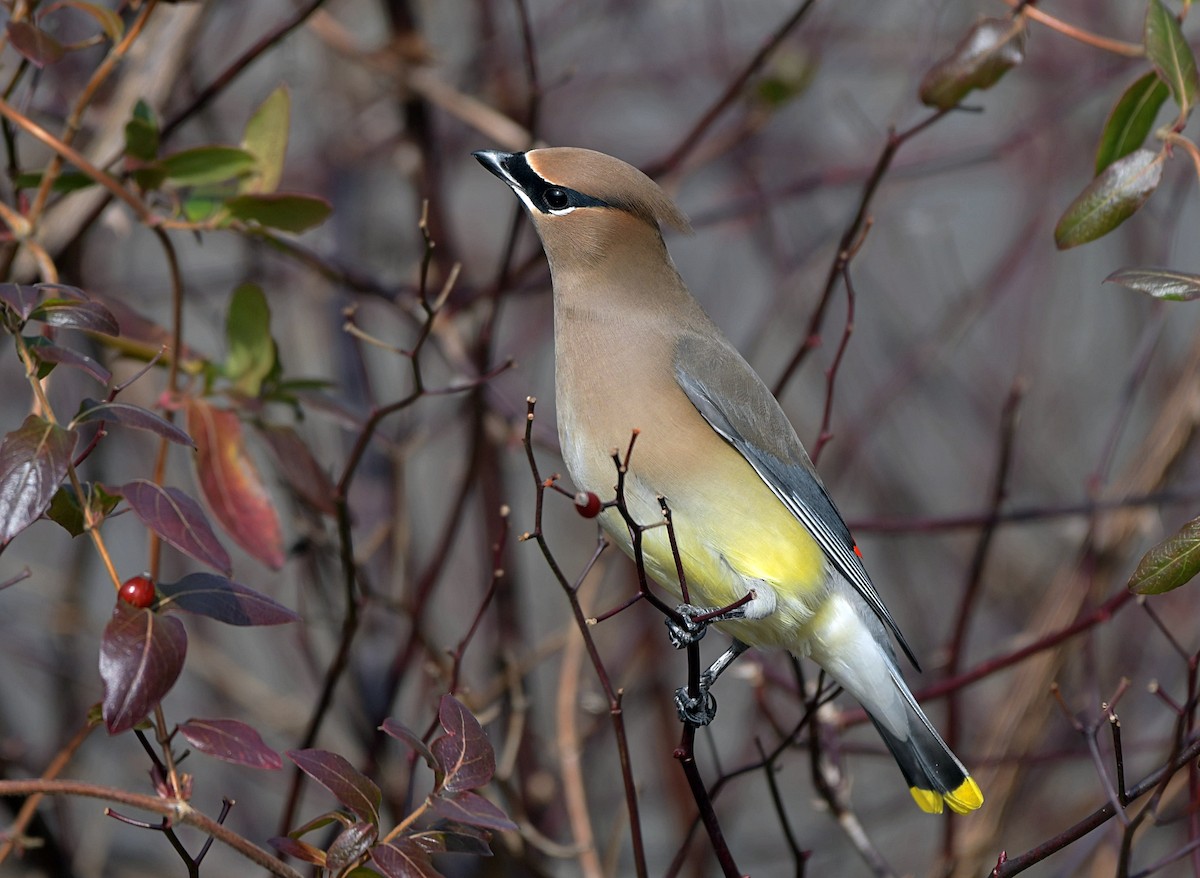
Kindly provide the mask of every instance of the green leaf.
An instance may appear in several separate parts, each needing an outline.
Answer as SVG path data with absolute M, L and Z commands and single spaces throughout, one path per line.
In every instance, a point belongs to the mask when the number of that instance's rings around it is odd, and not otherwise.
M 328 201 L 319 197 L 297 194 L 273 193 L 269 194 L 246 194 L 229 199 L 224 203 L 232 218 L 247 222 L 254 222 L 266 227 L 294 233 L 299 233 L 321 224 L 333 209 Z
M 268 303 L 260 287 L 253 284 L 243 284 L 236 289 L 231 300 L 226 323 L 228 352 L 223 368 L 224 375 L 234 382 L 238 391 L 253 398 L 259 395 L 263 381 L 271 371 L 276 361 L 276 347 L 270 333 L 270 313 Z
M 163 158 L 161 162 L 168 178 L 178 185 L 193 186 L 223 182 L 249 174 L 254 170 L 256 160 L 253 154 L 240 148 L 221 146 L 203 146 L 180 151 Z
M 1181 116 L 1186 117 L 1195 105 L 1200 86 L 1195 58 L 1183 35 L 1179 20 L 1160 0 L 1149 0 L 1145 21 L 1144 39 L 1147 56 L 1158 75 L 1170 90 L 1172 96 L 1181 109 Z
M 64 193 L 80 190 L 96 184 L 95 179 L 77 170 L 65 170 L 56 177 L 51 187 L 52 191 Z M 41 183 L 44 175 L 40 172 L 27 172 L 18 175 L 13 186 L 18 189 L 26 189 L 37 188 Z
M 970 91 L 990 88 L 1010 69 L 1024 62 L 1027 35 L 1024 15 L 1011 19 L 994 18 L 981 20 L 969 31 L 950 54 L 936 63 L 923 78 L 919 88 L 919 97 L 924 104 L 941 109 L 954 108 Z
M 85 517 L 73 489 L 67 486 L 61 486 L 56 492 L 48 508 L 44 514 L 48 518 L 56 522 L 75 538 L 85 532 Z M 93 483 L 83 483 L 93 520 L 98 522 L 107 516 L 115 507 L 121 498 L 108 493 L 101 485 Z
M 280 86 L 268 96 L 255 112 L 247 124 L 242 143 L 243 148 L 255 155 L 258 161 L 257 174 L 243 181 L 239 191 L 246 193 L 270 193 L 277 189 L 282 173 L 288 141 L 290 116 L 290 95 L 286 87 Z
M 131 120 L 125 124 L 125 154 L 140 161 L 151 162 L 155 160 L 158 153 L 160 140 L 159 127 L 152 110 L 144 101 L 139 100 L 135 106 Z
M 1105 277 L 1105 283 L 1115 283 L 1160 299 L 1176 301 L 1192 301 L 1200 298 L 1200 275 L 1184 273 L 1163 268 L 1122 268 Z
M 1160 594 L 1182 586 L 1200 572 L 1200 517 L 1188 522 L 1174 535 L 1151 549 L 1142 559 L 1128 583 L 1130 589 L 1138 594 Z
M 1114 161 L 1141 147 L 1152 128 L 1160 108 L 1170 93 L 1168 89 L 1156 72 L 1151 71 L 1140 78 L 1127 88 L 1111 111 L 1106 121 L 1097 150 L 1095 173 L 1099 174 Z
M 205 192 L 193 192 L 181 202 L 182 213 L 189 222 L 200 223 L 214 220 L 219 217 L 223 218 L 226 212 L 223 198 L 217 195 Z
M 1164 154 L 1144 149 L 1140 149 L 1112 163 L 1088 185 L 1064 212 L 1055 229 L 1056 246 L 1063 250 L 1101 238 L 1138 210 L 1158 185 L 1161 179 Z

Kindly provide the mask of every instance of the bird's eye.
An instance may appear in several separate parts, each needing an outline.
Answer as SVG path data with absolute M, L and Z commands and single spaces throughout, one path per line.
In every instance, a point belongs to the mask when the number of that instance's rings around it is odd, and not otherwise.
M 543 200 L 549 210 L 562 210 L 569 206 L 570 200 L 568 193 L 560 188 L 554 187 L 546 190 L 543 196 Z

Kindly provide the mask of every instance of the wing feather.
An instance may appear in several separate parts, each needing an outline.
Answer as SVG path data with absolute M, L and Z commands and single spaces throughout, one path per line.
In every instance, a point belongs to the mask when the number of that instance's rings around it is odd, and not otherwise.
M 708 424 L 741 454 L 781 502 L 810 532 L 838 572 L 849 582 L 891 632 L 915 668 L 920 667 L 911 648 L 874 587 L 856 551 L 854 540 L 816 473 L 796 433 L 769 390 L 736 350 L 722 339 L 689 332 L 682 334 L 675 350 L 675 376 L 680 387 Z

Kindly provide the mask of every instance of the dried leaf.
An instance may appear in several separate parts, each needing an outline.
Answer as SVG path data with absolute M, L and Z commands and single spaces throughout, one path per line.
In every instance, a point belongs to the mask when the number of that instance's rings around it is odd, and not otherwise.
M 203 511 L 197 502 L 179 489 L 160 486 L 147 480 L 138 479 L 109 490 L 124 497 L 132 510 L 143 523 L 173 547 L 227 575 L 232 574 L 232 564 L 228 554 L 213 532 Z
M 439 721 L 445 731 L 444 735 L 434 741 L 431 748 L 444 775 L 442 788 L 450 793 L 476 789 L 489 783 L 495 773 L 495 759 L 493 750 L 480 724 L 464 705 L 451 695 L 447 694 L 442 696 L 439 707 Z
M 243 722 L 231 719 L 197 719 L 193 718 L 179 725 L 179 731 L 194 749 L 220 760 L 253 768 L 272 770 L 279 770 L 282 766 L 282 759 L 277 752 L 267 746 L 254 728 Z
M 1161 594 L 1175 589 L 1189 582 L 1200 570 L 1200 518 L 1196 518 L 1184 525 L 1176 534 L 1154 547 L 1143 557 L 1128 584 L 1130 589 L 1138 594 Z
M 247 552 L 273 569 L 282 567 L 284 560 L 282 529 L 274 506 L 245 445 L 240 421 L 235 413 L 215 408 L 203 400 L 193 399 L 187 405 L 188 431 L 197 445 L 196 468 L 203 495 L 223 528 Z
M 161 605 L 164 609 L 170 607 L 236 626 L 264 626 L 290 623 L 301 620 L 298 614 L 263 594 L 224 577 L 206 573 L 192 573 L 173 583 L 159 583 L 159 590 L 165 597 Z
M 975 24 L 949 55 L 936 63 L 923 78 L 919 88 L 920 100 L 927 105 L 943 109 L 955 107 L 970 91 L 990 88 L 1010 69 L 1024 61 L 1027 35 L 1024 15 L 1011 19 L 985 19 Z
M 1139 149 L 1111 164 L 1087 186 L 1064 212 L 1055 229 L 1055 240 L 1059 249 L 1066 249 L 1101 238 L 1136 212 L 1157 187 L 1161 179 L 1164 155 L 1145 149 Z
M 178 619 L 131 606 L 117 599 L 112 618 L 103 632 L 100 649 L 99 669 L 104 685 L 102 712 L 107 729 L 112 735 L 128 730 L 145 718 L 173 686 L 181 671 L 186 654 L 187 639 L 183 626 Z
M 286 755 L 303 771 L 332 793 L 339 802 L 363 820 L 378 825 L 378 811 L 381 800 L 381 791 L 372 781 L 356 769 L 343 756 L 327 751 L 318 749 L 288 750 Z
M 5 545 L 46 511 L 62 480 L 66 477 L 76 442 L 76 434 L 34 415 L 29 415 L 18 429 L 7 434 L 0 446 L 0 548 Z

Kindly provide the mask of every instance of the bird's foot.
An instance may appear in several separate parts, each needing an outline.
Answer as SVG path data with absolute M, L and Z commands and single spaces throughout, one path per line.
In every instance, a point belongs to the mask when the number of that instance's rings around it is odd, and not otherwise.
M 671 644 L 678 650 L 697 642 L 705 635 L 709 624 L 709 620 L 697 621 L 695 617 L 706 615 L 709 611 L 703 608 L 688 604 L 681 604 L 676 607 L 676 612 L 683 623 L 669 616 L 665 620 Z
M 680 721 L 696 726 L 705 726 L 712 722 L 717 712 L 717 704 L 704 679 L 702 678 L 698 696 L 694 698 L 689 694 L 687 686 L 678 688 L 675 693 L 675 703 Z

